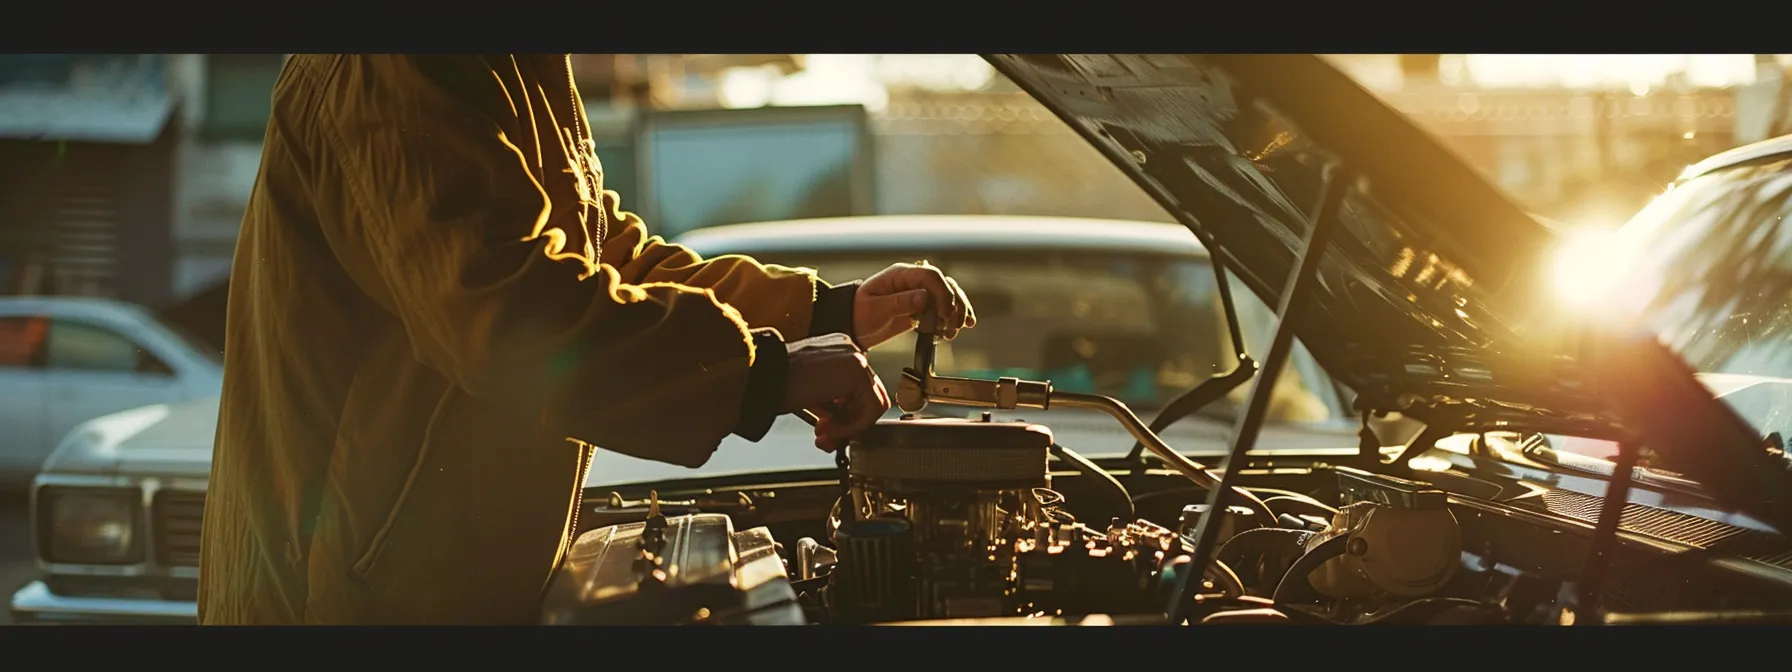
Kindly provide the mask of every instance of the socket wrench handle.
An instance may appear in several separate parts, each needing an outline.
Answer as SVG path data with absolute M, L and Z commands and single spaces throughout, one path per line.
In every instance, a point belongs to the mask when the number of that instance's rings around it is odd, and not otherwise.
M 898 407 L 908 413 L 915 413 L 924 409 L 927 403 L 927 389 L 934 374 L 938 317 L 930 296 L 917 318 L 914 355 L 911 367 L 905 368 L 898 385 L 896 402 Z

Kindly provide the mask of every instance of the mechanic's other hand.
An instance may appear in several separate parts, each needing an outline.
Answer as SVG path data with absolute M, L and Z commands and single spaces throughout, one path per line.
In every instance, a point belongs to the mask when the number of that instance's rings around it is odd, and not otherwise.
M 788 359 L 787 387 L 781 412 L 790 413 L 805 410 L 815 413 L 820 420 L 815 429 L 815 446 L 830 453 L 846 445 L 848 441 L 874 424 L 891 406 L 890 398 L 861 350 L 842 334 L 831 334 L 793 342 L 787 345 Z
M 917 316 L 924 311 L 930 299 L 938 318 L 938 335 L 947 339 L 954 338 L 960 330 L 976 325 L 975 314 L 967 298 L 956 282 L 925 261 L 918 264 L 895 264 L 865 279 L 856 291 L 854 302 L 854 330 L 858 342 L 868 349 L 917 327 Z

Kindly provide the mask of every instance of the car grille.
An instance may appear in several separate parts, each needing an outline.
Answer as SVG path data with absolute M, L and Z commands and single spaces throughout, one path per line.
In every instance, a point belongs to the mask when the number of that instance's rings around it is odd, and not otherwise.
M 157 562 L 165 566 L 176 567 L 198 567 L 200 550 L 200 534 L 206 494 L 198 492 L 162 491 L 156 494 L 153 504 L 153 527 Z

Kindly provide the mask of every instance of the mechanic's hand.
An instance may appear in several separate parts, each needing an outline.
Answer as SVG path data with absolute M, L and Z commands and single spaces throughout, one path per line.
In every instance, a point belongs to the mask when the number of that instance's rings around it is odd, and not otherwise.
M 788 360 L 787 387 L 781 413 L 791 413 L 806 409 L 814 413 L 820 419 L 815 429 L 815 446 L 830 453 L 846 445 L 848 441 L 874 424 L 891 406 L 890 398 L 861 350 L 842 334 L 829 334 L 787 344 Z
M 974 311 L 964 293 L 953 280 L 924 261 L 918 264 L 895 264 L 865 279 L 856 291 L 854 302 L 854 328 L 858 343 L 868 349 L 917 327 L 917 316 L 925 309 L 930 298 L 938 317 L 938 335 L 947 339 L 954 338 L 961 329 L 974 326 L 976 322 Z

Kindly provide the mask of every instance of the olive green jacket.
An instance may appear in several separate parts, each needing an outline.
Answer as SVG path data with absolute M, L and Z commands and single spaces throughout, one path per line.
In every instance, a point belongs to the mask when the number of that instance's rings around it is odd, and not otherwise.
M 849 330 L 851 287 L 831 288 L 810 273 L 733 256 L 706 259 L 652 237 L 603 182 L 566 56 L 293 55 L 276 85 L 259 175 L 244 220 L 231 275 L 224 387 L 203 531 L 199 615 L 205 624 L 535 623 L 542 589 L 570 543 L 593 448 L 695 467 L 704 463 L 727 434 L 762 437 L 782 396 L 783 348 L 777 334 L 801 336 Z

